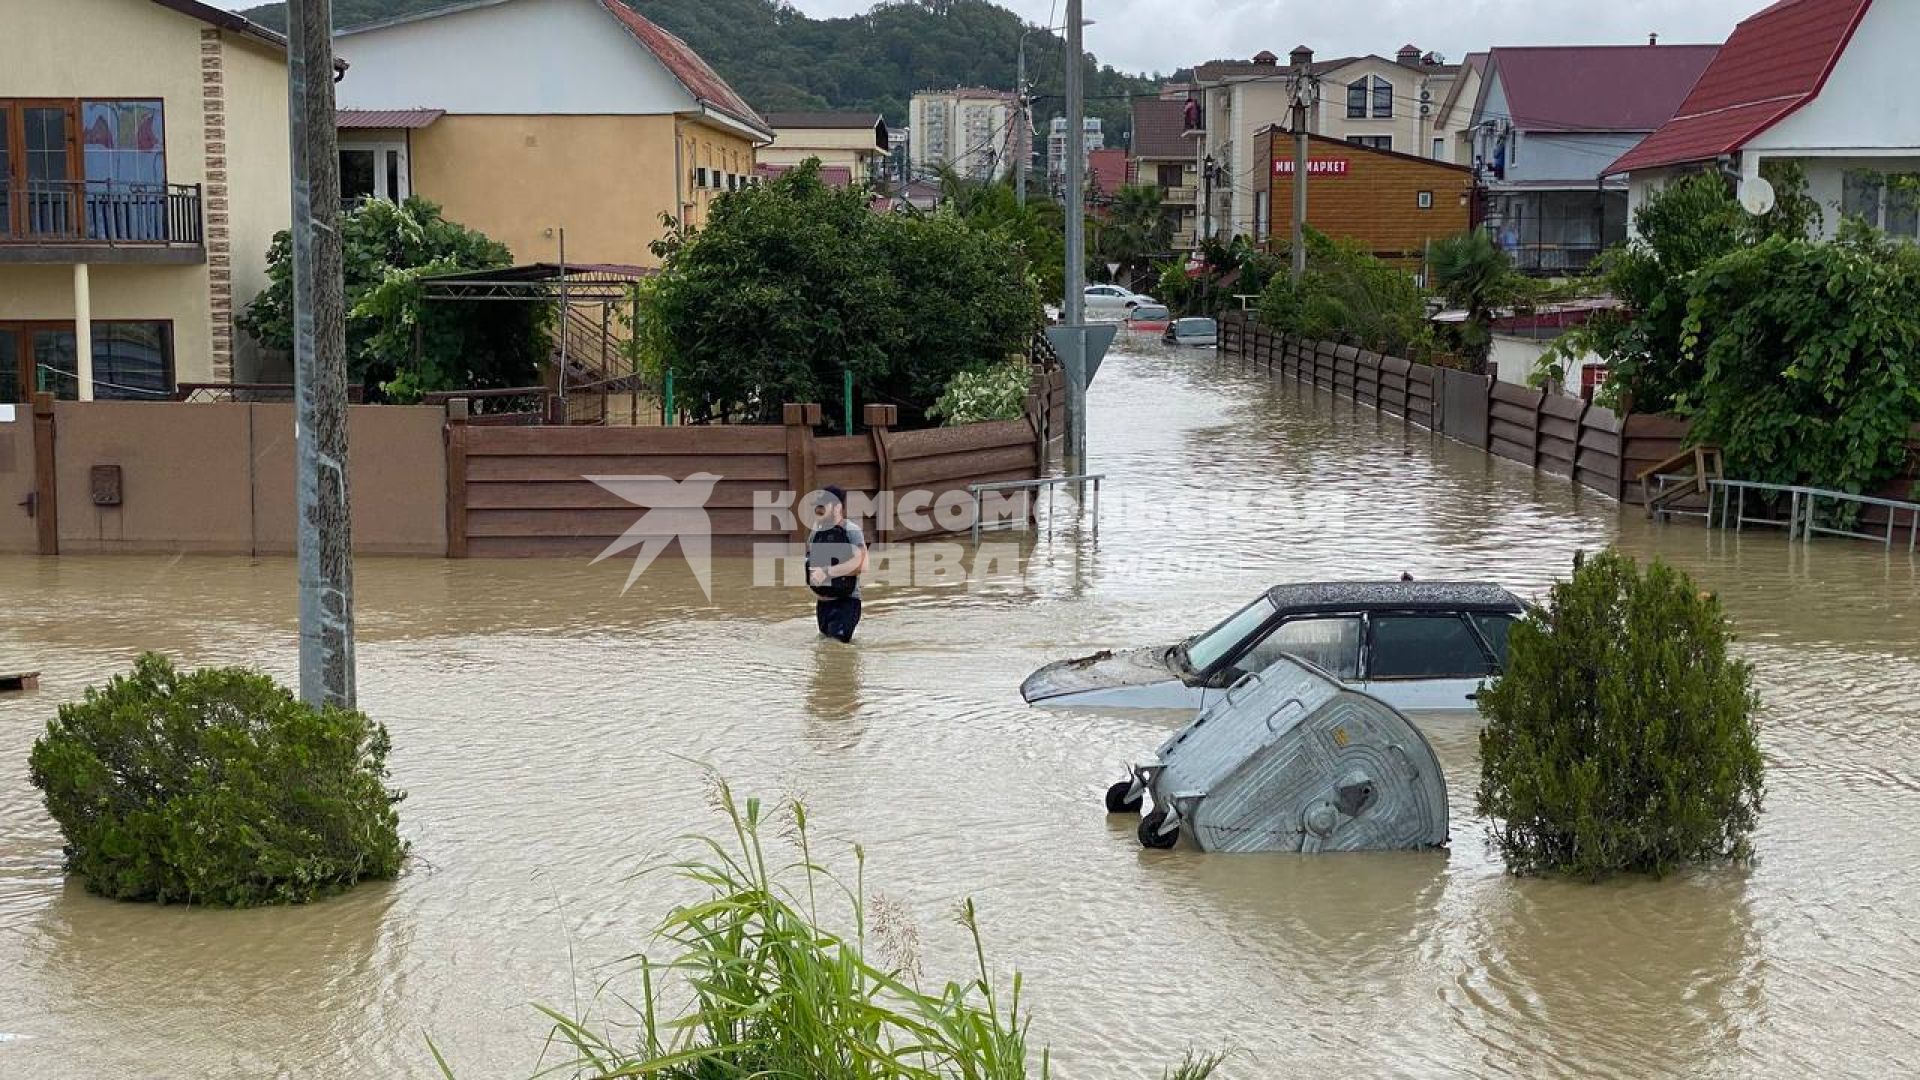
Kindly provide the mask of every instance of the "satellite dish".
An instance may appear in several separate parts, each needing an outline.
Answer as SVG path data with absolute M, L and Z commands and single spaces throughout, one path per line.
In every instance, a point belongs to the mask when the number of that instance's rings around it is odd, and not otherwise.
M 1776 194 L 1774 188 L 1766 179 L 1756 176 L 1745 179 L 1740 186 L 1739 199 L 1743 208 L 1749 213 L 1756 216 L 1768 214 L 1776 206 Z

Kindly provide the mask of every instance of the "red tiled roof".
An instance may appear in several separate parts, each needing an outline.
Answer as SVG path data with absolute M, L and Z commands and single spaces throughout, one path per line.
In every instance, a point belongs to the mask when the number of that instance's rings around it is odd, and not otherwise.
M 1136 158 L 1194 158 L 1194 144 L 1184 137 L 1186 100 L 1182 99 L 1140 98 L 1132 103 L 1132 152 Z
M 1714 159 L 1734 151 L 1817 97 L 1873 0 L 1782 0 L 1741 22 L 1674 115 L 1663 127 L 1608 167 L 1607 175 Z
M 697 100 L 734 119 L 758 130 L 771 139 L 772 133 L 765 121 L 686 43 L 639 14 L 620 0 L 600 0 L 602 6 L 631 32 Z
M 819 170 L 821 181 L 827 186 L 839 188 L 851 187 L 853 183 L 853 171 L 850 167 L 842 165 L 822 165 Z M 760 163 L 755 166 L 754 175 L 770 179 L 779 177 L 794 166 L 783 164 Z
M 444 110 L 426 108 L 403 110 L 375 110 L 342 108 L 336 111 L 336 128 L 343 130 L 391 129 L 418 129 L 428 126 L 445 115 Z
M 1125 150 L 1117 148 L 1103 148 L 1090 151 L 1088 163 L 1088 172 L 1091 182 L 1100 193 L 1111 195 L 1128 182 L 1128 156 Z
M 1651 132 L 1671 118 L 1719 49 L 1713 45 L 1587 46 L 1495 47 L 1488 56 L 1486 79 L 1500 78 L 1513 127 L 1526 131 L 1591 132 Z

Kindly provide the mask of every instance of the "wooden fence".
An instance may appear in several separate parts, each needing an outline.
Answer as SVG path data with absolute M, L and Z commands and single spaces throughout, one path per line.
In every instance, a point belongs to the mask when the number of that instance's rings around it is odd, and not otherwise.
M 964 531 L 972 525 L 966 489 L 971 484 L 1034 479 L 1044 471 L 1051 442 L 1064 424 L 1064 386 L 1058 369 L 1037 369 L 1023 419 L 898 432 L 895 406 L 866 406 L 864 435 L 817 437 L 822 411 L 818 404 L 788 404 L 781 425 L 684 426 L 653 428 L 593 427 L 495 427 L 472 424 L 460 402 L 451 403 L 446 430 L 447 459 L 446 535 L 448 557 L 566 557 L 598 554 L 635 527 L 652 510 L 670 511 L 655 519 L 664 536 L 678 530 L 671 512 L 697 491 L 665 484 L 711 477 L 711 495 L 690 505 L 705 508 L 715 553 L 745 554 L 757 543 L 802 539 L 808 520 L 796 511 L 795 500 L 832 483 L 896 512 L 868 517 L 862 524 L 875 541 L 909 541 Z
M 1623 419 L 1604 407 L 1466 373 L 1328 342 L 1310 341 L 1273 333 L 1237 312 L 1222 320 L 1221 350 L 1274 374 L 1330 390 L 1408 422 L 1545 472 L 1568 477 L 1583 486 L 1621 500 L 1637 499 L 1637 472 L 1676 451 L 1685 435 L 1685 423 L 1672 417 L 1631 415 Z

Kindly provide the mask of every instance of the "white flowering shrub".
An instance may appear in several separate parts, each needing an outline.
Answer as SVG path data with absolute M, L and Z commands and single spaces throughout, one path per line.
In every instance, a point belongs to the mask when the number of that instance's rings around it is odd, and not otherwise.
M 1024 415 L 1031 379 L 1029 368 L 1023 360 L 1015 360 L 961 371 L 950 380 L 941 396 L 928 413 L 929 417 L 940 420 L 945 427 L 987 421 L 1017 419 Z

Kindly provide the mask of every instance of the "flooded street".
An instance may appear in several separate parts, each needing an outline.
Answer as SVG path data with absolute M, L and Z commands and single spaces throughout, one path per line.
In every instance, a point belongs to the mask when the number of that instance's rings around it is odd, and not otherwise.
M 627 563 L 361 560 L 360 704 L 392 730 L 402 827 L 415 852 L 402 878 L 306 908 L 222 912 L 111 903 L 63 880 L 58 833 L 26 778 L 27 750 L 56 705 L 158 648 L 192 664 L 251 663 L 292 682 L 295 662 L 293 561 L 202 558 L 0 558 L 0 669 L 43 669 L 42 692 L 0 699 L 0 1078 L 428 1076 L 430 1036 L 462 1077 L 528 1076 L 547 1030 L 530 1003 L 589 1009 L 595 989 L 683 891 L 630 874 L 688 830 L 717 827 L 699 762 L 713 765 L 744 794 L 802 797 L 823 836 L 865 844 L 869 888 L 913 913 L 929 978 L 962 977 L 972 963 L 952 907 L 974 896 L 994 962 L 1025 971 L 1035 1029 L 1062 1077 L 1156 1077 L 1189 1046 L 1235 1051 L 1223 1075 L 1772 1077 L 1920 1074 L 1920 570 L 1906 551 L 1649 525 L 1604 498 L 1204 352 L 1164 352 L 1156 345 L 1110 357 L 1090 393 L 1092 469 L 1109 477 L 1097 551 L 1068 529 L 1030 542 L 1031 572 L 1019 586 L 870 588 L 857 647 L 821 643 L 803 590 L 752 588 L 745 562 L 717 564 L 711 605 L 674 556 L 621 596 Z M 1101 646 L 1165 642 L 1205 627 L 1275 581 L 1356 577 L 1483 578 L 1534 596 L 1582 550 L 1610 544 L 1677 563 L 1724 596 L 1761 689 L 1769 791 L 1752 868 L 1587 886 L 1506 878 L 1473 812 L 1478 728 L 1470 716 L 1419 718 L 1449 771 L 1453 842 L 1448 852 L 1296 857 L 1143 852 L 1131 818 L 1106 820 L 1099 799 L 1124 759 L 1152 751 L 1173 721 L 1134 713 L 1046 713 L 1022 705 L 1017 683 L 1041 663 Z

